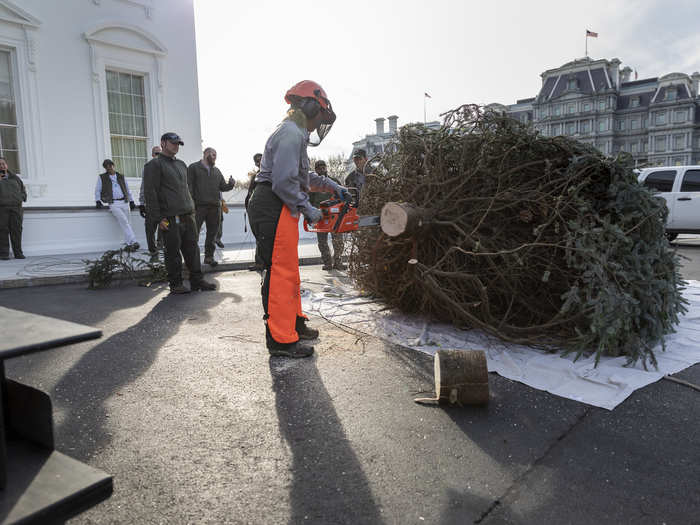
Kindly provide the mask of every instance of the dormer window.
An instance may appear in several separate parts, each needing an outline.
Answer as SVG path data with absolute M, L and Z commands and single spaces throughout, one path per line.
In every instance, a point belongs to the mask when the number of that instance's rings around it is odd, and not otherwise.
M 632 96 L 630 103 L 630 107 L 639 107 L 640 103 L 640 97 L 636 96 L 634 96 L 633 98 Z
M 570 90 L 574 90 L 578 89 L 578 83 L 577 79 L 573 78 L 570 78 L 568 81 L 568 89 Z
M 676 100 L 677 96 L 677 88 L 674 86 L 667 88 L 665 94 L 665 100 L 670 101 Z

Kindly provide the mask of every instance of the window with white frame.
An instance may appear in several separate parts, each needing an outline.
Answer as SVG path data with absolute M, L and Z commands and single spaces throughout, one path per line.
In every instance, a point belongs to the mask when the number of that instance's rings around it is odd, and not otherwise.
M 112 154 L 116 169 L 126 177 L 141 177 L 143 167 L 148 159 L 147 150 L 148 132 L 144 86 L 144 76 L 135 74 L 108 70 L 106 72 L 110 139 Z
M 582 107 L 583 112 L 589 112 L 591 109 L 591 104 L 587 102 L 585 104 L 584 102 Z
M 683 149 L 685 146 L 685 136 L 681 134 L 682 135 L 674 135 L 673 140 L 673 148 L 674 150 Z
M 677 157 L 675 158 L 674 159 L 674 163 L 673 165 L 677 166 L 681 166 L 685 164 L 685 158 L 683 157 Z
M 586 134 L 590 132 L 590 120 L 584 120 L 580 122 L 580 129 L 581 133 L 585 133 Z
M 645 117 L 643 118 L 642 119 L 642 129 L 648 128 L 647 127 L 647 118 Z
M 639 120 L 637 119 L 631 119 L 630 122 L 630 129 L 633 130 L 639 129 Z
M 570 90 L 574 90 L 578 88 L 578 83 L 577 79 L 573 78 L 568 80 L 568 89 Z
M 665 94 L 665 100 L 671 101 L 676 99 L 677 97 L 677 89 L 674 87 L 670 87 L 666 89 Z
M 553 108 L 553 115 L 555 116 L 559 116 L 561 113 L 561 106 L 559 105 L 555 105 Z
M 575 103 L 569 103 L 567 106 L 567 112 L 568 114 L 572 114 L 575 113 L 576 109 L 576 107 Z
M 606 102 L 604 99 L 600 99 L 602 100 L 599 100 L 598 105 L 599 110 L 604 110 L 606 107 Z
M 0 156 L 5 157 L 10 170 L 15 173 L 21 173 L 19 161 L 18 128 L 16 113 L 16 106 L 10 52 L 6 51 L 0 50 Z
M 664 112 L 657 112 L 655 115 L 655 124 L 658 125 L 662 125 L 666 123 L 666 113 Z
M 625 121 L 623 120 L 619 120 L 617 123 L 617 129 L 621 131 L 624 131 L 625 129 Z
M 555 124 L 551 126 L 551 136 L 555 136 L 559 135 L 559 124 Z
M 566 134 L 569 135 L 574 135 L 575 133 L 575 123 L 571 123 L 571 122 L 566 124 Z
M 599 132 L 603 132 L 607 130 L 607 120 L 600 120 L 598 123 L 598 130 Z
M 647 152 L 648 150 L 648 143 L 646 140 L 642 142 L 641 147 L 642 145 L 642 150 L 643 152 Z
M 666 149 L 666 136 L 658 136 L 656 137 L 655 138 L 654 147 L 654 151 L 665 151 Z
M 630 143 L 630 152 L 633 153 L 637 153 L 638 151 L 638 144 L 637 142 L 634 142 Z
M 630 107 L 638 107 L 640 104 L 640 98 L 637 96 L 635 96 L 631 98 L 630 103 Z

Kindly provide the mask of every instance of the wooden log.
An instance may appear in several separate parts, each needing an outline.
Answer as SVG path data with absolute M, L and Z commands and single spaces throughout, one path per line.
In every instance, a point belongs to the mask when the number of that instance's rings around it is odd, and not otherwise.
M 380 225 L 383 232 L 390 237 L 394 237 L 406 233 L 412 233 L 418 229 L 423 225 L 425 214 L 424 210 L 408 203 L 388 202 L 382 208 L 380 215 Z
M 478 350 L 437 350 L 434 359 L 435 389 L 437 398 L 451 403 L 475 405 L 486 404 L 489 399 L 488 374 L 486 359 L 484 351 Z

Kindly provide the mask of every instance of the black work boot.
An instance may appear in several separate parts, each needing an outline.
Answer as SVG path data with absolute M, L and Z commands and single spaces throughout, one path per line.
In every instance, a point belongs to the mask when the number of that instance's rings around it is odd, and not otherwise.
M 213 291 L 217 289 L 216 284 L 207 281 L 202 279 L 201 281 L 194 283 L 191 282 L 191 291 Z
M 268 351 L 271 356 L 280 357 L 300 358 L 309 357 L 315 352 L 313 346 L 304 344 L 299 341 L 292 343 L 280 343 L 274 340 L 270 334 L 269 330 L 266 326 L 266 344 Z
M 300 340 L 313 340 L 319 338 L 319 330 L 307 326 L 306 322 L 306 318 L 297 316 L 296 321 L 295 329 L 299 336 Z
M 171 283 L 170 286 L 170 294 L 185 294 L 190 293 L 190 289 L 186 288 L 182 283 Z

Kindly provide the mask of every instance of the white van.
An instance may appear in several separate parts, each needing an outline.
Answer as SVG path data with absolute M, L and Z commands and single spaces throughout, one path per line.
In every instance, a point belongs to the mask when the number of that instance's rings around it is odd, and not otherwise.
M 666 200 L 669 212 L 666 224 L 667 237 L 672 241 L 681 233 L 700 233 L 700 166 L 674 166 L 670 167 L 645 168 L 639 171 L 638 179 L 643 185 L 656 190 Z

